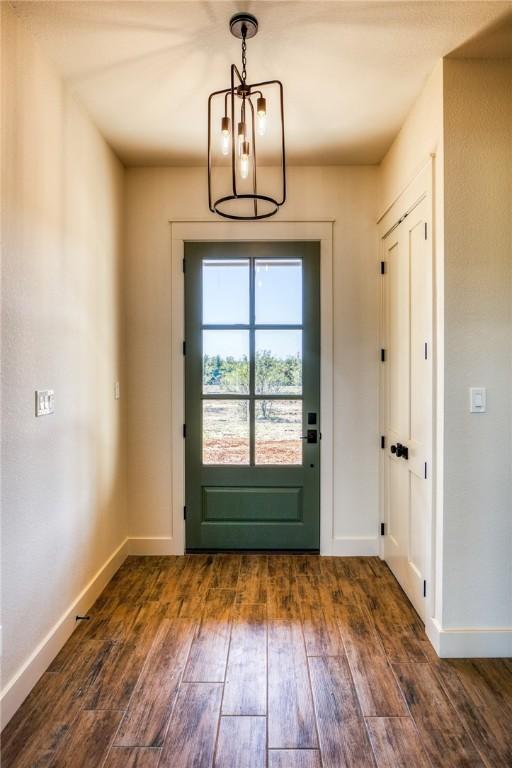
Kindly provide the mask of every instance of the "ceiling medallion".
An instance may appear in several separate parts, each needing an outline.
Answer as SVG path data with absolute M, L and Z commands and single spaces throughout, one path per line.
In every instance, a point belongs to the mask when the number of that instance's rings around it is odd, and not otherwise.
M 247 13 L 238 13 L 230 19 L 230 32 L 242 41 L 242 70 L 241 74 L 235 64 L 231 64 L 231 84 L 229 88 L 213 92 L 208 98 L 208 185 L 209 207 L 211 211 L 229 219 L 242 220 L 255 220 L 267 218 L 275 214 L 286 200 L 286 182 L 283 89 L 281 81 L 275 80 L 251 84 L 247 83 L 247 40 L 255 36 L 258 30 L 257 18 Z M 265 157 L 273 159 L 272 165 L 276 165 L 275 156 L 280 156 L 277 164 L 280 169 L 279 191 L 277 195 L 270 194 L 260 188 L 258 181 L 257 133 L 260 148 L 264 143 Z M 271 136 L 267 134 L 267 117 L 280 121 L 279 130 L 271 133 L 277 137 L 277 145 L 274 149 L 270 144 Z M 225 165 L 214 165 L 213 161 L 218 152 Z M 218 198 L 213 190 L 222 188 L 224 182 L 224 192 Z M 275 105 L 274 112 L 266 105 Z

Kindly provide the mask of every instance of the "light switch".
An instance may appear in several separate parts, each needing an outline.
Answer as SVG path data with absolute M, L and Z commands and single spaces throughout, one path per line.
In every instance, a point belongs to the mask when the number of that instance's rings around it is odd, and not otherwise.
M 482 387 L 475 388 L 470 388 L 470 413 L 482 413 L 486 411 L 486 389 Z
M 39 390 L 35 392 L 35 413 L 36 417 L 54 414 L 55 406 L 54 390 Z

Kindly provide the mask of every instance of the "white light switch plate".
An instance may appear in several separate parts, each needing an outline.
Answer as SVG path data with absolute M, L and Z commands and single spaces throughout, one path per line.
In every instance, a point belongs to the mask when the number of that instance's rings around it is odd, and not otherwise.
M 474 387 L 470 389 L 470 413 L 484 413 L 486 410 L 486 389 L 482 387 Z
M 35 415 L 38 417 L 53 414 L 55 409 L 55 403 L 54 390 L 39 390 L 35 392 Z

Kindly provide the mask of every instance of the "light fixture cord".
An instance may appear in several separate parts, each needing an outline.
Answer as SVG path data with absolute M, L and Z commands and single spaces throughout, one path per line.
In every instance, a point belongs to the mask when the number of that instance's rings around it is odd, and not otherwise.
M 244 86 L 245 84 L 247 75 L 246 70 L 247 61 L 246 54 L 247 47 L 246 42 L 246 34 L 247 30 L 245 24 L 242 27 L 242 79 Z

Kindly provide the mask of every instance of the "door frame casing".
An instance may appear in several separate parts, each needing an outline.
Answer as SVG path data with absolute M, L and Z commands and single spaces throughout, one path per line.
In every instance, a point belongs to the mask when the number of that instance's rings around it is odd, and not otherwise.
M 432 324 L 430 336 L 432 361 L 431 372 L 431 421 L 427 479 L 428 487 L 428 502 L 426 528 L 425 576 L 427 583 L 425 611 L 427 635 L 431 619 L 435 616 L 436 599 L 436 555 L 435 506 L 436 470 L 435 440 L 436 420 L 436 363 L 437 359 L 436 346 L 436 284 L 434 194 L 435 155 L 431 154 L 413 179 L 381 217 L 378 221 L 379 247 L 379 260 L 384 261 L 386 236 L 397 226 L 399 221 L 425 199 L 428 201 L 429 219 L 427 223 L 430 233 L 428 238 L 431 273 L 431 312 Z M 379 434 L 385 435 L 386 425 L 387 379 L 384 364 L 380 367 L 379 397 Z M 379 521 L 386 524 L 386 494 L 385 451 L 381 451 L 379 466 Z M 386 349 L 385 300 L 385 283 L 381 280 L 379 323 L 380 349 Z M 380 537 L 379 556 L 384 559 L 384 537 Z
M 360 552 L 340 552 L 334 541 L 333 486 L 333 449 L 334 445 L 333 418 L 333 220 L 310 221 L 240 222 L 203 221 L 171 221 L 171 348 L 171 495 L 172 537 L 167 548 L 169 554 L 183 554 L 185 550 L 185 523 L 183 513 L 185 502 L 185 443 L 183 437 L 183 426 L 185 415 L 185 363 L 182 351 L 185 329 L 184 280 L 183 265 L 185 242 L 190 241 L 249 241 L 315 241 L 320 243 L 320 420 L 322 437 L 321 443 L 320 492 L 320 554 L 360 554 Z
M 321 446 L 318 438 L 320 409 L 320 242 L 307 241 L 214 242 L 185 242 L 185 331 L 186 345 L 185 368 L 185 418 L 187 427 L 185 445 L 186 551 L 231 550 L 283 550 L 320 552 L 320 502 Z M 246 391 L 222 387 L 212 392 L 204 389 L 202 365 L 203 346 L 202 335 L 220 332 L 226 335 L 244 334 L 248 364 Z M 235 407 L 234 419 L 242 417 L 236 403 L 247 404 L 248 451 L 246 460 L 225 462 L 222 457 L 203 463 L 204 420 L 201 416 L 202 406 Z M 258 385 L 258 337 L 262 330 L 266 337 L 265 348 L 272 349 L 271 335 L 292 335 L 301 350 L 301 386 L 289 392 L 269 389 L 263 395 Z M 297 440 L 301 458 L 258 458 L 262 440 L 285 439 L 285 434 L 264 437 L 259 434 L 259 407 L 264 400 L 286 409 L 281 431 L 288 420 L 299 420 L 295 425 L 299 435 L 309 434 L 308 416 L 314 415 L 315 441 Z M 226 302 L 238 304 L 238 299 L 231 291 L 215 304 L 216 318 L 203 318 L 205 263 L 225 263 L 212 274 L 223 273 L 221 283 L 229 279 L 225 265 L 234 261 L 243 269 L 237 274 L 246 276 L 246 296 L 241 285 L 240 310 L 247 317 L 231 318 L 225 316 Z M 278 280 L 275 296 L 278 307 L 291 287 L 290 279 L 298 291 L 291 313 L 301 315 L 280 318 L 278 309 L 262 318 L 258 316 L 262 307 L 258 299 L 259 273 L 268 270 L 263 286 Z M 272 266 L 284 263 L 291 266 L 292 270 L 277 269 L 274 278 Z M 291 406 L 300 408 L 293 417 L 287 409 Z M 217 424 L 215 435 L 222 438 L 222 428 Z

